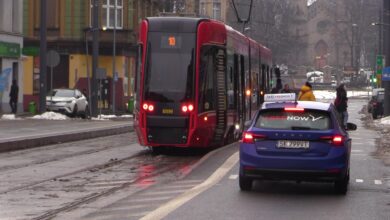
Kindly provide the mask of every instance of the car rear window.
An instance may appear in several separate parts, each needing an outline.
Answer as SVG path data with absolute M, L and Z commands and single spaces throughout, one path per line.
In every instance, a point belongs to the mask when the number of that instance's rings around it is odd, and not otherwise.
M 329 113 L 325 111 L 314 110 L 310 110 L 306 109 L 302 112 L 296 111 L 290 112 L 283 109 L 278 110 L 273 109 L 273 110 L 262 111 L 259 115 L 255 124 L 255 127 L 260 128 L 272 129 L 293 130 L 327 130 L 331 128 L 331 122 Z

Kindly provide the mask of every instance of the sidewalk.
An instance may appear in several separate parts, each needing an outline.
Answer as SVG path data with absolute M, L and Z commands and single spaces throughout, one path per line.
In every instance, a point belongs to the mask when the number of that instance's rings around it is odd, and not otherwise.
M 79 119 L 57 120 L 34 119 L 22 117 L 18 117 L 14 120 L 8 120 L 0 119 L 0 152 L 10 151 L 41 146 L 46 145 L 74 141 L 92 138 L 112 135 L 130 132 L 133 130 L 133 119 L 129 118 L 106 120 L 87 120 Z

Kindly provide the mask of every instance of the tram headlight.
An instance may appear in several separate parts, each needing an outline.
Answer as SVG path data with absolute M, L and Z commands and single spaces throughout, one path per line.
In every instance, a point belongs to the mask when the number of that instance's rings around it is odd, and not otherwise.
M 182 104 L 181 109 L 183 113 L 191 112 L 195 109 L 194 108 L 193 104 Z
M 144 103 L 142 106 L 145 111 L 149 111 L 150 112 L 154 111 L 154 105 L 152 104 Z
M 143 104 L 143 109 L 146 110 L 148 109 L 148 104 L 146 103 Z

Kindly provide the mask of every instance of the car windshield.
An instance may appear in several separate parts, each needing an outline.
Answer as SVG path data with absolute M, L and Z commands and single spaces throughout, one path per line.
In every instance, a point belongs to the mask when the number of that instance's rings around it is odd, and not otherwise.
M 54 90 L 50 92 L 49 92 L 48 96 L 61 97 L 74 97 L 75 91 L 73 90 L 66 90 L 60 89 L 62 90 Z
M 149 59 L 146 72 L 145 87 L 145 99 L 160 102 L 177 102 L 189 100 L 193 97 L 194 58 L 195 33 L 172 33 L 172 34 L 156 32 L 151 32 L 149 38 L 148 53 Z
M 307 110 L 306 108 L 304 112 L 287 112 L 282 109 L 278 110 L 273 109 L 271 110 L 262 111 L 259 115 L 255 124 L 255 127 L 260 128 L 271 129 L 294 130 L 327 130 L 331 128 L 331 122 L 329 113 L 325 111 L 311 110 Z

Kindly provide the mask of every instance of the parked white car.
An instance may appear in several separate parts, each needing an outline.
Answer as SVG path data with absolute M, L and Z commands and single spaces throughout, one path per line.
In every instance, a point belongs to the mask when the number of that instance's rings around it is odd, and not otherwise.
M 46 97 L 46 107 L 48 111 L 58 112 L 73 116 L 79 116 L 86 117 L 88 114 L 88 103 L 87 99 L 79 90 L 75 89 L 53 89 Z

